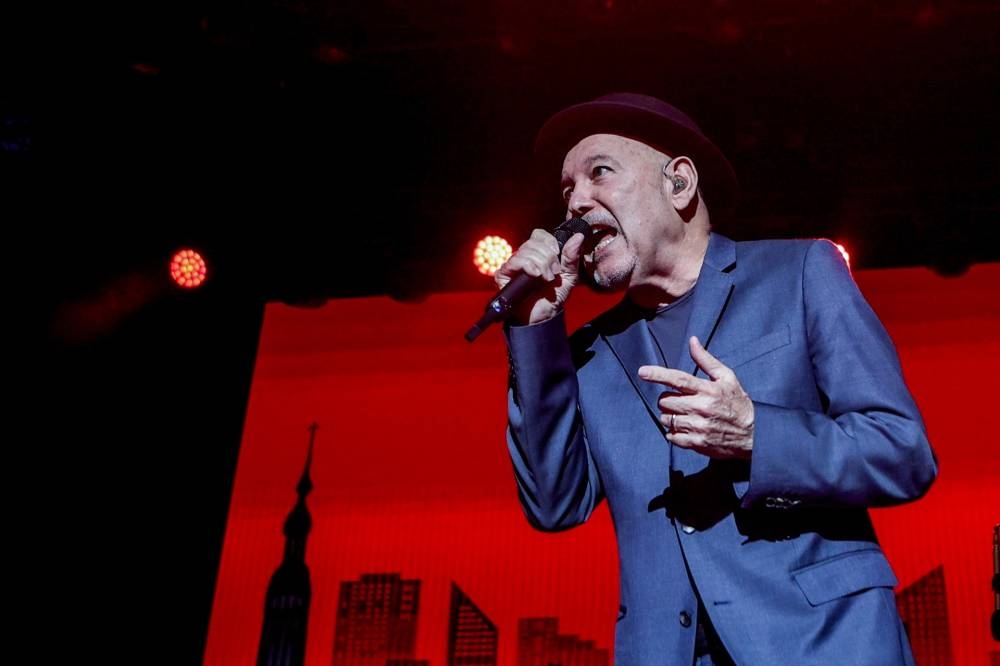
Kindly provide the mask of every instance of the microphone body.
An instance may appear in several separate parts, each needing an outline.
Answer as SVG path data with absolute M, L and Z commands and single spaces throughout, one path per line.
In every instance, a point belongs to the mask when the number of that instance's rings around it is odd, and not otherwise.
M 466 333 L 464 338 L 471 343 L 490 325 L 507 317 L 512 309 L 540 286 L 541 279 L 520 272 L 512 278 L 486 305 L 484 313 L 476 323 Z M 566 241 L 576 233 L 586 233 L 589 229 L 589 225 L 583 220 L 579 218 L 571 218 L 558 226 L 552 232 L 558 243 L 560 253 Z

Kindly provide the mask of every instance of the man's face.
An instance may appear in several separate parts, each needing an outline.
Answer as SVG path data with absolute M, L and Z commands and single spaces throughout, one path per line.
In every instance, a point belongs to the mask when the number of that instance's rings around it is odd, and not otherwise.
M 587 221 L 594 233 L 584 246 L 584 265 L 597 287 L 603 290 L 621 290 L 640 284 L 663 268 L 660 259 L 665 243 L 670 243 L 679 232 L 680 221 L 670 201 L 663 169 L 671 158 L 647 145 L 618 135 L 596 134 L 584 138 L 568 152 L 563 162 L 562 193 L 567 206 L 566 218 L 580 217 Z

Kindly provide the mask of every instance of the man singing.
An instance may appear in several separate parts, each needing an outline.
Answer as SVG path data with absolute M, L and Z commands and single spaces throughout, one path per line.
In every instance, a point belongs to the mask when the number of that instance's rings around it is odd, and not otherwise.
M 904 382 L 893 343 L 856 286 L 836 247 L 822 239 L 736 242 L 713 232 L 711 222 L 734 209 L 738 186 L 729 161 L 686 114 L 659 99 L 620 92 L 564 109 L 547 120 L 536 139 L 536 155 L 554 179 L 560 173 L 567 218 L 582 218 L 590 231 L 572 236 L 561 250 L 552 234 L 539 229 L 496 274 L 498 286 L 523 273 L 537 278 L 539 288 L 512 312 L 504 329 L 511 357 L 508 441 L 522 505 L 533 526 L 561 531 L 586 521 L 600 501 L 607 497 L 619 545 L 621 603 L 615 641 L 615 663 L 626 665 L 890 665 L 914 663 L 892 593 L 897 581 L 878 544 L 867 509 L 911 501 L 925 494 L 938 472 L 919 412 Z M 619 303 L 568 337 L 562 311 L 573 289 L 580 284 L 623 294 Z

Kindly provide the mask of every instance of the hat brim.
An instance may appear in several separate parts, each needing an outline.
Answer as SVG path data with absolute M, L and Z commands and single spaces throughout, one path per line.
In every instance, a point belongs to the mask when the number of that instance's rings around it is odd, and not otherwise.
M 661 114 L 626 103 L 598 100 L 569 107 L 555 114 L 543 125 L 536 138 L 534 149 L 535 157 L 542 174 L 548 178 L 558 177 L 566 153 L 582 139 L 593 134 L 614 134 L 642 142 L 672 157 L 686 155 L 692 159 L 699 174 L 700 189 L 713 218 L 729 216 L 737 204 L 739 193 L 738 181 L 732 166 L 719 149 L 701 134 Z

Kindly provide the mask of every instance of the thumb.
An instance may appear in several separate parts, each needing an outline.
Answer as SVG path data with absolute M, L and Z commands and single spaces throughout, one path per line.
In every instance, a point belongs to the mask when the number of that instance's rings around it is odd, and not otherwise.
M 583 233 L 576 233 L 567 241 L 563 247 L 560 260 L 564 272 L 570 272 L 575 274 L 577 271 L 577 266 L 580 258 L 582 246 L 585 237 Z

